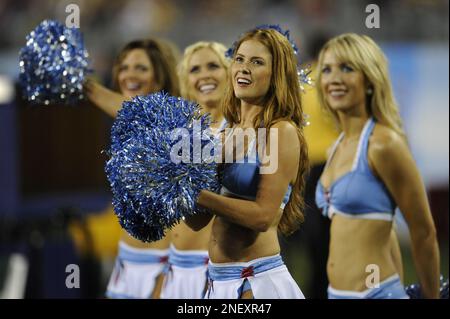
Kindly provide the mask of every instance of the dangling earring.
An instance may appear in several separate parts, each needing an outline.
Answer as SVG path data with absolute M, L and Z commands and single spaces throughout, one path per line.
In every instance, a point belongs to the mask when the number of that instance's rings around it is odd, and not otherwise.
M 366 93 L 368 95 L 372 95 L 373 93 L 373 89 L 374 88 L 371 87 L 367 88 Z

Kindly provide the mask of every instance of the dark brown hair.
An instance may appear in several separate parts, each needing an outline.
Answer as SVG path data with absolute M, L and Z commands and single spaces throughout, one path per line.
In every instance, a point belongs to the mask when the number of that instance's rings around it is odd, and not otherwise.
M 146 39 L 142 40 L 135 40 L 130 42 L 124 46 L 115 60 L 113 68 L 113 85 L 115 89 L 119 89 L 118 80 L 118 75 L 120 66 L 125 57 L 131 50 L 138 49 L 143 49 L 146 53 L 153 66 L 155 75 L 155 82 L 159 85 L 160 89 L 165 91 L 174 96 L 179 96 L 179 84 L 176 69 L 177 61 L 180 54 L 175 45 L 165 40 L 157 39 Z

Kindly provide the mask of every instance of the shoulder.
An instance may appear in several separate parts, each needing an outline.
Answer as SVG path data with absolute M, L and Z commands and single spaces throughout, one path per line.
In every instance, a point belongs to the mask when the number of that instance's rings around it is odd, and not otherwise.
M 282 151 L 297 153 L 299 152 L 300 145 L 300 141 L 298 137 L 297 128 L 294 124 L 286 120 L 282 120 L 277 122 L 271 126 L 270 130 L 276 129 L 275 134 L 279 148 Z M 274 136 L 271 130 L 269 134 L 269 139 Z
M 291 122 L 286 120 L 280 120 L 271 126 L 271 128 L 276 128 L 280 134 L 297 134 L 297 129 L 295 125 Z
M 392 129 L 382 124 L 377 123 L 371 136 L 369 140 L 369 156 L 375 160 L 379 159 L 384 161 L 388 158 L 396 157 L 402 154 L 403 152 L 408 150 L 407 143 L 403 136 L 396 132 Z

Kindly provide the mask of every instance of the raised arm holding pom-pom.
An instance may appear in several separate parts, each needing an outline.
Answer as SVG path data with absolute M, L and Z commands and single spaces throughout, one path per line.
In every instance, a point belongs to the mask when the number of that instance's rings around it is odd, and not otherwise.
M 119 109 L 121 108 L 123 102 L 127 100 L 127 98 L 121 94 L 111 90 L 105 87 L 99 83 L 91 79 L 85 81 L 84 87 L 86 94 L 89 99 L 94 105 L 98 107 L 110 116 L 115 118 Z

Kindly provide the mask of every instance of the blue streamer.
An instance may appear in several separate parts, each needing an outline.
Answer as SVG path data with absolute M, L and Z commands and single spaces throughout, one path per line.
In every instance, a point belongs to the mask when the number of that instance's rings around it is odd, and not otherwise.
M 84 47 L 82 35 L 77 28 L 68 28 L 57 21 L 49 20 L 45 20 L 38 25 L 26 38 L 26 44 L 20 51 L 20 61 L 19 65 L 20 69 L 19 81 L 26 99 L 34 104 L 54 104 L 58 103 L 67 104 L 76 104 L 79 100 L 83 99 L 83 82 L 87 74 L 91 72 L 89 65 L 88 54 Z
M 420 284 L 416 283 L 405 287 L 405 290 L 411 299 L 421 299 L 423 298 Z M 444 278 L 441 274 L 440 279 L 440 289 L 439 294 L 440 294 L 439 298 L 442 299 L 448 299 L 449 297 L 449 280 L 444 280 Z
M 209 115 L 201 115 L 197 104 L 162 92 L 143 96 L 139 96 L 128 102 L 124 102 L 123 107 L 119 112 L 111 131 L 110 157 L 105 168 L 113 194 L 113 206 L 123 228 L 134 237 L 143 241 L 153 241 L 161 239 L 167 229 L 179 222 L 182 218 L 199 212 L 196 202 L 199 192 L 204 189 L 218 191 L 219 185 L 217 174 L 217 165 L 214 161 L 207 163 L 204 159 L 199 163 L 194 163 L 194 159 L 200 155 L 199 150 L 194 148 L 193 139 L 200 141 L 200 152 L 207 144 L 216 142 L 208 132 L 210 121 Z M 180 142 L 182 137 L 171 140 L 171 132 L 177 128 L 183 128 L 188 142 L 188 155 L 174 152 L 175 144 Z M 171 152 L 177 156 L 186 162 L 175 163 L 171 156 Z M 194 120 L 199 121 L 200 130 L 194 128 Z

